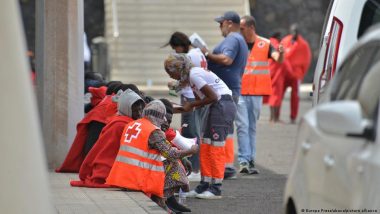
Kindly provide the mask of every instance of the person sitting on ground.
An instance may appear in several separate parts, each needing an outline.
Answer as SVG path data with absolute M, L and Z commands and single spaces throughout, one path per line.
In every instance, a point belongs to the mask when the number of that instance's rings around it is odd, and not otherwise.
M 117 113 L 117 103 L 112 101 L 112 96 L 120 90 L 125 90 L 130 87 L 130 84 L 115 83 L 107 89 L 106 94 L 107 94 L 100 103 L 96 106 L 88 113 L 84 117 L 77 125 L 77 132 L 76 136 L 64 161 L 60 167 L 55 172 L 71 172 L 75 173 L 79 172 L 80 167 L 84 159 L 93 146 L 97 140 L 103 128 L 107 122 L 109 118 Z
M 120 90 L 114 97 L 118 104 L 118 111 L 117 115 L 113 116 L 104 128 L 103 128 L 99 138 L 84 160 L 80 168 L 79 173 L 80 181 L 70 181 L 71 186 L 106 188 L 111 186 L 105 184 L 105 181 L 111 169 L 120 146 L 119 142 L 124 128 L 129 122 L 141 118 L 142 111 L 145 105 L 144 101 L 138 94 L 128 88 L 124 92 Z
M 174 188 L 178 189 L 185 183 L 181 179 L 187 179 L 186 176 L 182 176 L 178 173 L 168 174 L 171 170 L 165 167 L 165 163 L 162 158 L 166 159 L 166 162 L 174 162 L 183 157 L 194 154 L 198 151 L 198 146 L 194 145 L 188 150 L 179 150 L 171 146 L 161 128 L 166 121 L 166 114 L 165 105 L 159 100 L 153 100 L 144 107 L 143 114 L 143 118 L 129 123 L 125 128 L 120 141 L 120 148 L 113 166 L 105 184 L 129 189 L 142 191 L 158 203 L 158 205 L 170 212 L 165 204 L 165 196 L 169 201 L 168 202 L 170 205 Z M 173 182 L 165 181 L 170 178 Z M 181 207 L 185 211 L 185 207 Z
M 189 181 L 187 177 L 192 171 L 192 165 L 190 161 L 185 157 L 177 160 L 164 160 L 164 165 L 166 173 L 165 182 L 165 186 L 164 190 L 166 199 L 166 204 L 171 211 L 176 212 L 189 212 L 190 210 L 177 202 L 176 198 L 174 197 L 174 193 L 178 192 L 180 188 L 185 192 L 189 192 Z M 161 98 L 160 101 L 165 105 L 166 111 L 166 116 L 165 114 L 166 121 L 161 126 L 161 130 L 165 132 L 166 140 L 174 145 L 171 141 L 175 138 L 176 132 L 173 128 L 169 128 L 172 121 L 173 113 L 173 106 L 171 102 L 165 98 Z

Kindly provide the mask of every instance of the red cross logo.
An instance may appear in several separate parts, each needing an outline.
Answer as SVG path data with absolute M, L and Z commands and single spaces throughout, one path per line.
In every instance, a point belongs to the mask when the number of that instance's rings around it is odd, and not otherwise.
M 207 62 L 203 55 L 200 57 L 202 58 L 200 62 L 201 69 L 202 68 L 206 70 L 207 70 Z
M 135 122 L 137 123 L 135 123 L 131 126 L 128 127 L 126 131 L 124 136 L 125 136 L 124 142 L 129 143 L 130 143 L 132 139 L 136 139 L 140 133 L 141 131 L 141 127 L 140 129 L 141 123 Z
M 259 49 L 260 48 L 263 48 L 265 44 L 264 41 L 260 41 L 258 44 Z

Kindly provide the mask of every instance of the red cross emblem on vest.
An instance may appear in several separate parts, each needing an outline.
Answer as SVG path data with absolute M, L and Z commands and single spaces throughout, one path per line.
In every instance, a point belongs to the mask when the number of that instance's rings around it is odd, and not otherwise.
M 135 122 L 137 123 L 135 123 L 127 128 L 127 129 L 124 136 L 125 136 L 124 141 L 124 142 L 129 143 L 130 143 L 132 139 L 136 139 L 140 133 L 141 131 L 141 127 L 140 129 L 141 123 Z
M 264 41 L 260 41 L 258 44 L 258 48 L 263 48 L 265 46 L 265 42 Z

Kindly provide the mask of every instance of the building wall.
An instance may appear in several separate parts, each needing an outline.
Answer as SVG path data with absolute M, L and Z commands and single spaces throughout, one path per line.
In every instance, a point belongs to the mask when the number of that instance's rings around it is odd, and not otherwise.
M 272 33 L 277 31 L 281 32 L 283 37 L 289 33 L 289 26 L 293 23 L 298 23 L 300 33 L 309 43 L 312 50 L 313 60 L 308 72 L 303 82 L 312 82 L 315 65 L 316 64 L 319 51 L 319 42 L 325 14 L 327 10 L 330 0 L 255 0 L 250 0 L 251 14 L 256 18 L 257 24 L 257 33 L 265 37 L 269 37 Z

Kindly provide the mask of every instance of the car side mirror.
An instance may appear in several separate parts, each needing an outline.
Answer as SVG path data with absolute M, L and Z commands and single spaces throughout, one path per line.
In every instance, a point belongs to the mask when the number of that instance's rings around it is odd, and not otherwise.
M 372 139 L 374 131 L 372 126 L 366 118 L 363 118 L 360 104 L 356 101 L 339 101 L 335 102 L 326 103 L 316 107 L 317 125 L 322 131 L 332 134 L 338 135 L 342 135 L 352 137 L 362 137 L 368 139 Z

